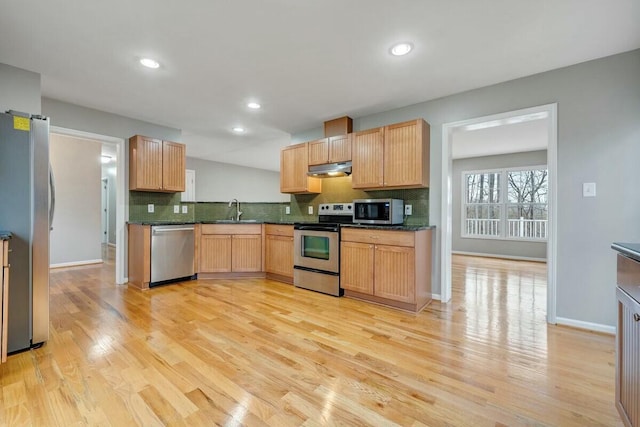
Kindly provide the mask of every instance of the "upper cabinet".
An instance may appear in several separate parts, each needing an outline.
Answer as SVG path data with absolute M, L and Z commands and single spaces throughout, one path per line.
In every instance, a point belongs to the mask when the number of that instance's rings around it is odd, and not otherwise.
M 300 194 L 309 193 L 321 193 L 321 183 L 320 179 L 307 176 L 309 161 L 309 143 L 303 143 L 285 147 L 281 151 L 281 156 L 280 191 L 283 193 L 296 193 Z
M 185 145 L 173 142 L 136 135 L 129 139 L 129 189 L 139 191 L 166 192 L 185 192 L 185 180 L 186 150 Z
M 352 155 L 352 188 L 380 188 L 384 186 L 383 162 L 384 148 L 384 128 L 379 128 L 362 131 L 357 132 L 353 134 Z
M 390 125 L 380 128 L 353 133 L 352 158 L 352 188 L 374 189 L 385 188 L 414 188 L 427 187 L 429 183 L 429 152 L 430 148 L 429 131 L 429 124 L 421 119 Z
M 308 165 L 317 165 L 350 161 L 352 157 L 352 151 L 351 134 L 335 136 L 309 142 L 309 158 Z

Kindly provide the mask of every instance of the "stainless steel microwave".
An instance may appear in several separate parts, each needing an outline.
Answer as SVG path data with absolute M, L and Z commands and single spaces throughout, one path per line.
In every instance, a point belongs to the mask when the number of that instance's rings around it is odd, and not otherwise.
M 376 224 L 385 225 L 402 224 L 404 216 L 404 202 L 400 199 L 357 199 L 353 201 L 354 212 L 353 217 L 354 223 L 367 224 Z

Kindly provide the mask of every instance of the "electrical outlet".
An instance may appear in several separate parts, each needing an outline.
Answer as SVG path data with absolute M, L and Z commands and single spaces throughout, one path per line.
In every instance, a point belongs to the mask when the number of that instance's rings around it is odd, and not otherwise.
M 314 206 L 308 206 L 308 213 L 309 215 L 313 215 L 314 210 L 313 207 Z
M 147 205 L 148 213 L 154 213 L 154 204 L 149 204 Z
M 290 206 L 286 206 L 285 209 L 285 213 L 286 215 L 290 215 Z
M 182 205 L 182 212 L 183 214 L 187 214 L 188 212 L 188 206 L 186 205 Z
M 412 215 L 412 205 L 408 204 L 404 206 L 405 214 L 406 215 Z
M 173 212 L 177 214 L 180 213 L 180 206 L 178 205 L 174 205 L 174 207 Z

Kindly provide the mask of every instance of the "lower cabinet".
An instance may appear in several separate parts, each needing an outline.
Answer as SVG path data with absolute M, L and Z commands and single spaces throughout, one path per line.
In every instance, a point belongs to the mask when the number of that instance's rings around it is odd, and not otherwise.
M 8 260 L 9 244 L 9 240 L 2 240 L 0 243 L 0 305 L 1 309 L 0 328 L 0 363 L 4 363 L 7 359 L 8 315 L 9 277 L 9 265 Z
M 202 224 L 199 248 L 200 253 L 198 267 L 199 278 L 207 278 L 207 273 L 259 273 L 263 272 L 262 263 L 262 225 L 258 224 Z
M 617 259 L 617 287 L 616 291 L 618 311 L 616 339 L 616 394 L 615 398 L 616 406 L 625 426 L 632 427 L 640 427 L 640 277 L 640 261 L 618 254 Z
M 132 224 L 128 224 L 128 278 L 129 284 L 133 285 L 141 289 L 149 289 L 150 278 L 151 274 L 151 229 L 150 225 Z
M 617 350 L 616 404 L 619 412 L 626 426 L 640 427 L 640 302 L 633 299 L 618 287 L 617 291 L 618 303 Z
M 268 278 L 277 280 L 288 283 L 293 283 L 293 225 L 283 225 L 265 224 L 265 271 Z
M 342 229 L 341 244 L 341 284 L 346 296 L 379 303 L 414 312 L 422 310 L 431 300 L 431 254 L 432 236 L 431 229 L 412 231 L 390 231 L 375 229 L 346 228 Z

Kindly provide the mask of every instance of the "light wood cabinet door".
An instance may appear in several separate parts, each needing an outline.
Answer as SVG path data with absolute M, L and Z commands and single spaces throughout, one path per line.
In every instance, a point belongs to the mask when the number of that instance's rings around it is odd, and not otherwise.
M 321 193 L 321 183 L 320 179 L 307 176 L 309 155 L 308 148 L 308 143 L 304 143 L 283 148 L 281 151 L 280 191 L 283 193 Z
M 428 187 L 429 179 L 429 146 L 428 141 L 429 137 L 427 132 L 428 126 L 424 120 L 419 119 L 412 121 L 391 125 L 385 127 L 384 136 L 384 187 Z
M 618 301 L 618 308 L 616 366 L 616 406 L 626 426 L 640 426 L 640 304 L 619 288 L 616 290 Z
M 351 134 L 347 135 L 335 136 L 329 138 L 328 149 L 328 162 L 333 163 L 351 161 L 352 159 L 352 149 Z
M 377 128 L 352 134 L 352 188 L 378 188 L 382 187 L 384 183 L 383 165 L 384 145 L 384 128 Z
M 162 167 L 162 183 L 164 191 L 179 192 L 185 192 L 186 149 L 186 145 L 163 140 Z
M 202 235 L 200 241 L 200 257 L 199 264 L 200 272 L 205 273 L 228 272 L 232 271 L 232 235 L 216 234 L 214 235 Z
M 340 282 L 343 289 L 371 295 L 374 295 L 374 245 L 365 243 L 351 242 L 341 242 L 341 261 Z
M 266 257 L 265 268 L 267 273 L 277 274 L 288 277 L 293 277 L 293 238 L 289 236 L 273 235 L 266 235 L 266 249 L 265 247 Z
M 308 165 L 318 165 L 325 164 L 329 162 L 329 138 L 325 138 L 316 141 L 312 141 L 308 143 Z
M 413 303 L 415 300 L 415 263 L 414 248 L 394 246 L 376 245 L 375 250 L 375 266 L 374 270 L 375 284 L 374 295 L 380 297 L 402 302 Z
M 262 270 L 262 242 L 261 235 L 253 235 L 248 234 L 244 235 L 233 235 L 232 240 L 231 271 L 236 272 L 257 272 Z
M 129 139 L 129 154 L 130 158 L 129 185 L 130 190 L 162 191 L 162 167 L 163 145 L 161 140 L 137 135 Z

